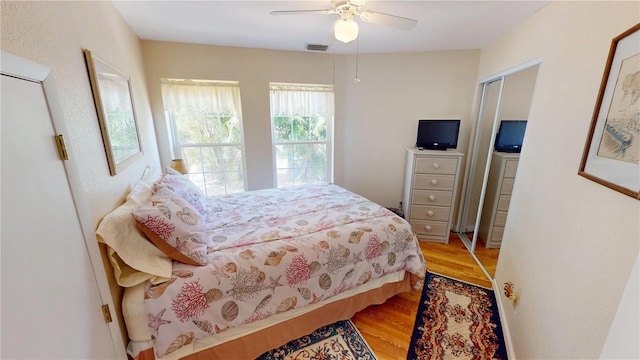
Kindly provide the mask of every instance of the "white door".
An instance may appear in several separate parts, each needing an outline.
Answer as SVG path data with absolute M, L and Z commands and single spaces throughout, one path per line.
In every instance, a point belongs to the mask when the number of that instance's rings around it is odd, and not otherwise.
M 33 82 L 2 75 L 1 82 L 1 115 L 0 119 L 1 169 L 0 249 L 1 253 L 1 359 L 115 359 L 116 352 L 109 328 L 102 315 L 100 295 L 63 164 L 58 155 L 54 139 L 54 130 L 41 83 Z

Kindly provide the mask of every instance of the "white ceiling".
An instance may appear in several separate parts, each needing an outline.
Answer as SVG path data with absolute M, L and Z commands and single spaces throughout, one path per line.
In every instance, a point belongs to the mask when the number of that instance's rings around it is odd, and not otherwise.
M 331 34 L 332 25 L 340 16 L 336 14 L 305 14 L 274 16 L 269 11 L 282 10 L 332 9 L 331 0 L 244 1 L 240 0 L 180 1 L 125 1 L 115 0 L 113 4 L 140 39 L 294 51 L 306 51 L 306 44 L 329 44 L 328 52 L 338 54 L 355 53 L 357 48 L 360 53 L 410 52 L 481 48 L 546 5 L 550 1 L 433 1 L 368 0 L 362 9 L 415 19 L 419 22 L 414 29 L 408 31 L 357 21 L 360 26 L 360 33 L 357 41 L 346 44 L 336 41 Z

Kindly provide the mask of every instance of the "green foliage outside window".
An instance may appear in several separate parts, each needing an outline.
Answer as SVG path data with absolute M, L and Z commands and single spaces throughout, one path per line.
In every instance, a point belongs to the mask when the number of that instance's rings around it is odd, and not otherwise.
M 274 138 L 276 146 L 276 160 L 277 182 L 279 187 L 306 184 L 327 182 L 327 124 L 325 118 L 314 116 L 278 116 L 273 118 L 274 126 Z
M 197 113 L 183 113 L 181 114 L 176 114 L 176 121 L 178 136 L 178 140 L 181 145 L 190 144 L 207 144 L 240 143 L 241 139 L 240 132 L 240 120 L 233 114 Z
M 176 126 L 177 140 L 182 153 L 182 157 L 189 168 L 189 178 L 202 189 L 207 196 L 218 195 L 244 191 L 244 183 L 240 121 L 235 114 L 227 114 L 185 112 L 173 115 Z
M 321 117 L 313 117 L 309 116 L 305 117 L 301 116 L 286 117 L 282 116 L 274 117 L 275 132 L 274 133 L 276 143 L 286 142 L 311 141 L 325 141 L 326 137 L 327 125 L 325 119 Z

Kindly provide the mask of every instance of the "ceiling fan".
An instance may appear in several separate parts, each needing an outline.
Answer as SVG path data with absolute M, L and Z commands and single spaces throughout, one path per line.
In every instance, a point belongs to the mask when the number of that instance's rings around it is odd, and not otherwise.
M 344 43 L 348 43 L 356 39 L 358 35 L 358 25 L 353 19 L 358 16 L 362 21 L 370 23 L 392 27 L 404 30 L 411 30 L 416 26 L 417 20 L 363 9 L 365 0 L 332 0 L 333 9 L 311 10 L 298 10 L 270 11 L 271 15 L 313 14 L 339 14 L 340 18 L 336 22 L 333 28 L 336 39 Z

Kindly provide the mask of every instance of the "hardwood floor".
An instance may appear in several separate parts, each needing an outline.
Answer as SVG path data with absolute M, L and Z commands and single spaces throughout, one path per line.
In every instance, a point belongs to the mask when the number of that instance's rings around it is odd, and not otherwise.
M 474 252 L 479 261 L 483 264 L 485 269 L 491 277 L 494 277 L 497 263 L 500 251 L 500 248 L 486 248 L 483 241 L 478 237 Z M 467 239 L 471 242 L 474 234 L 470 232 L 466 234 Z
M 476 256 L 484 266 L 487 272 L 493 277 L 495 274 L 496 267 L 500 249 L 491 248 L 491 249 L 485 247 L 483 241 L 478 241 L 476 245 L 475 252 Z
M 352 320 L 374 352 L 380 360 L 391 360 L 406 359 L 407 353 L 421 295 L 421 290 L 415 290 L 408 293 L 400 294 L 377 306 L 371 306 L 354 315 Z M 490 288 L 491 284 L 473 258 L 469 253 L 457 234 L 451 233 L 448 244 L 420 242 L 421 247 L 427 263 L 428 271 L 436 273 L 477 285 Z

